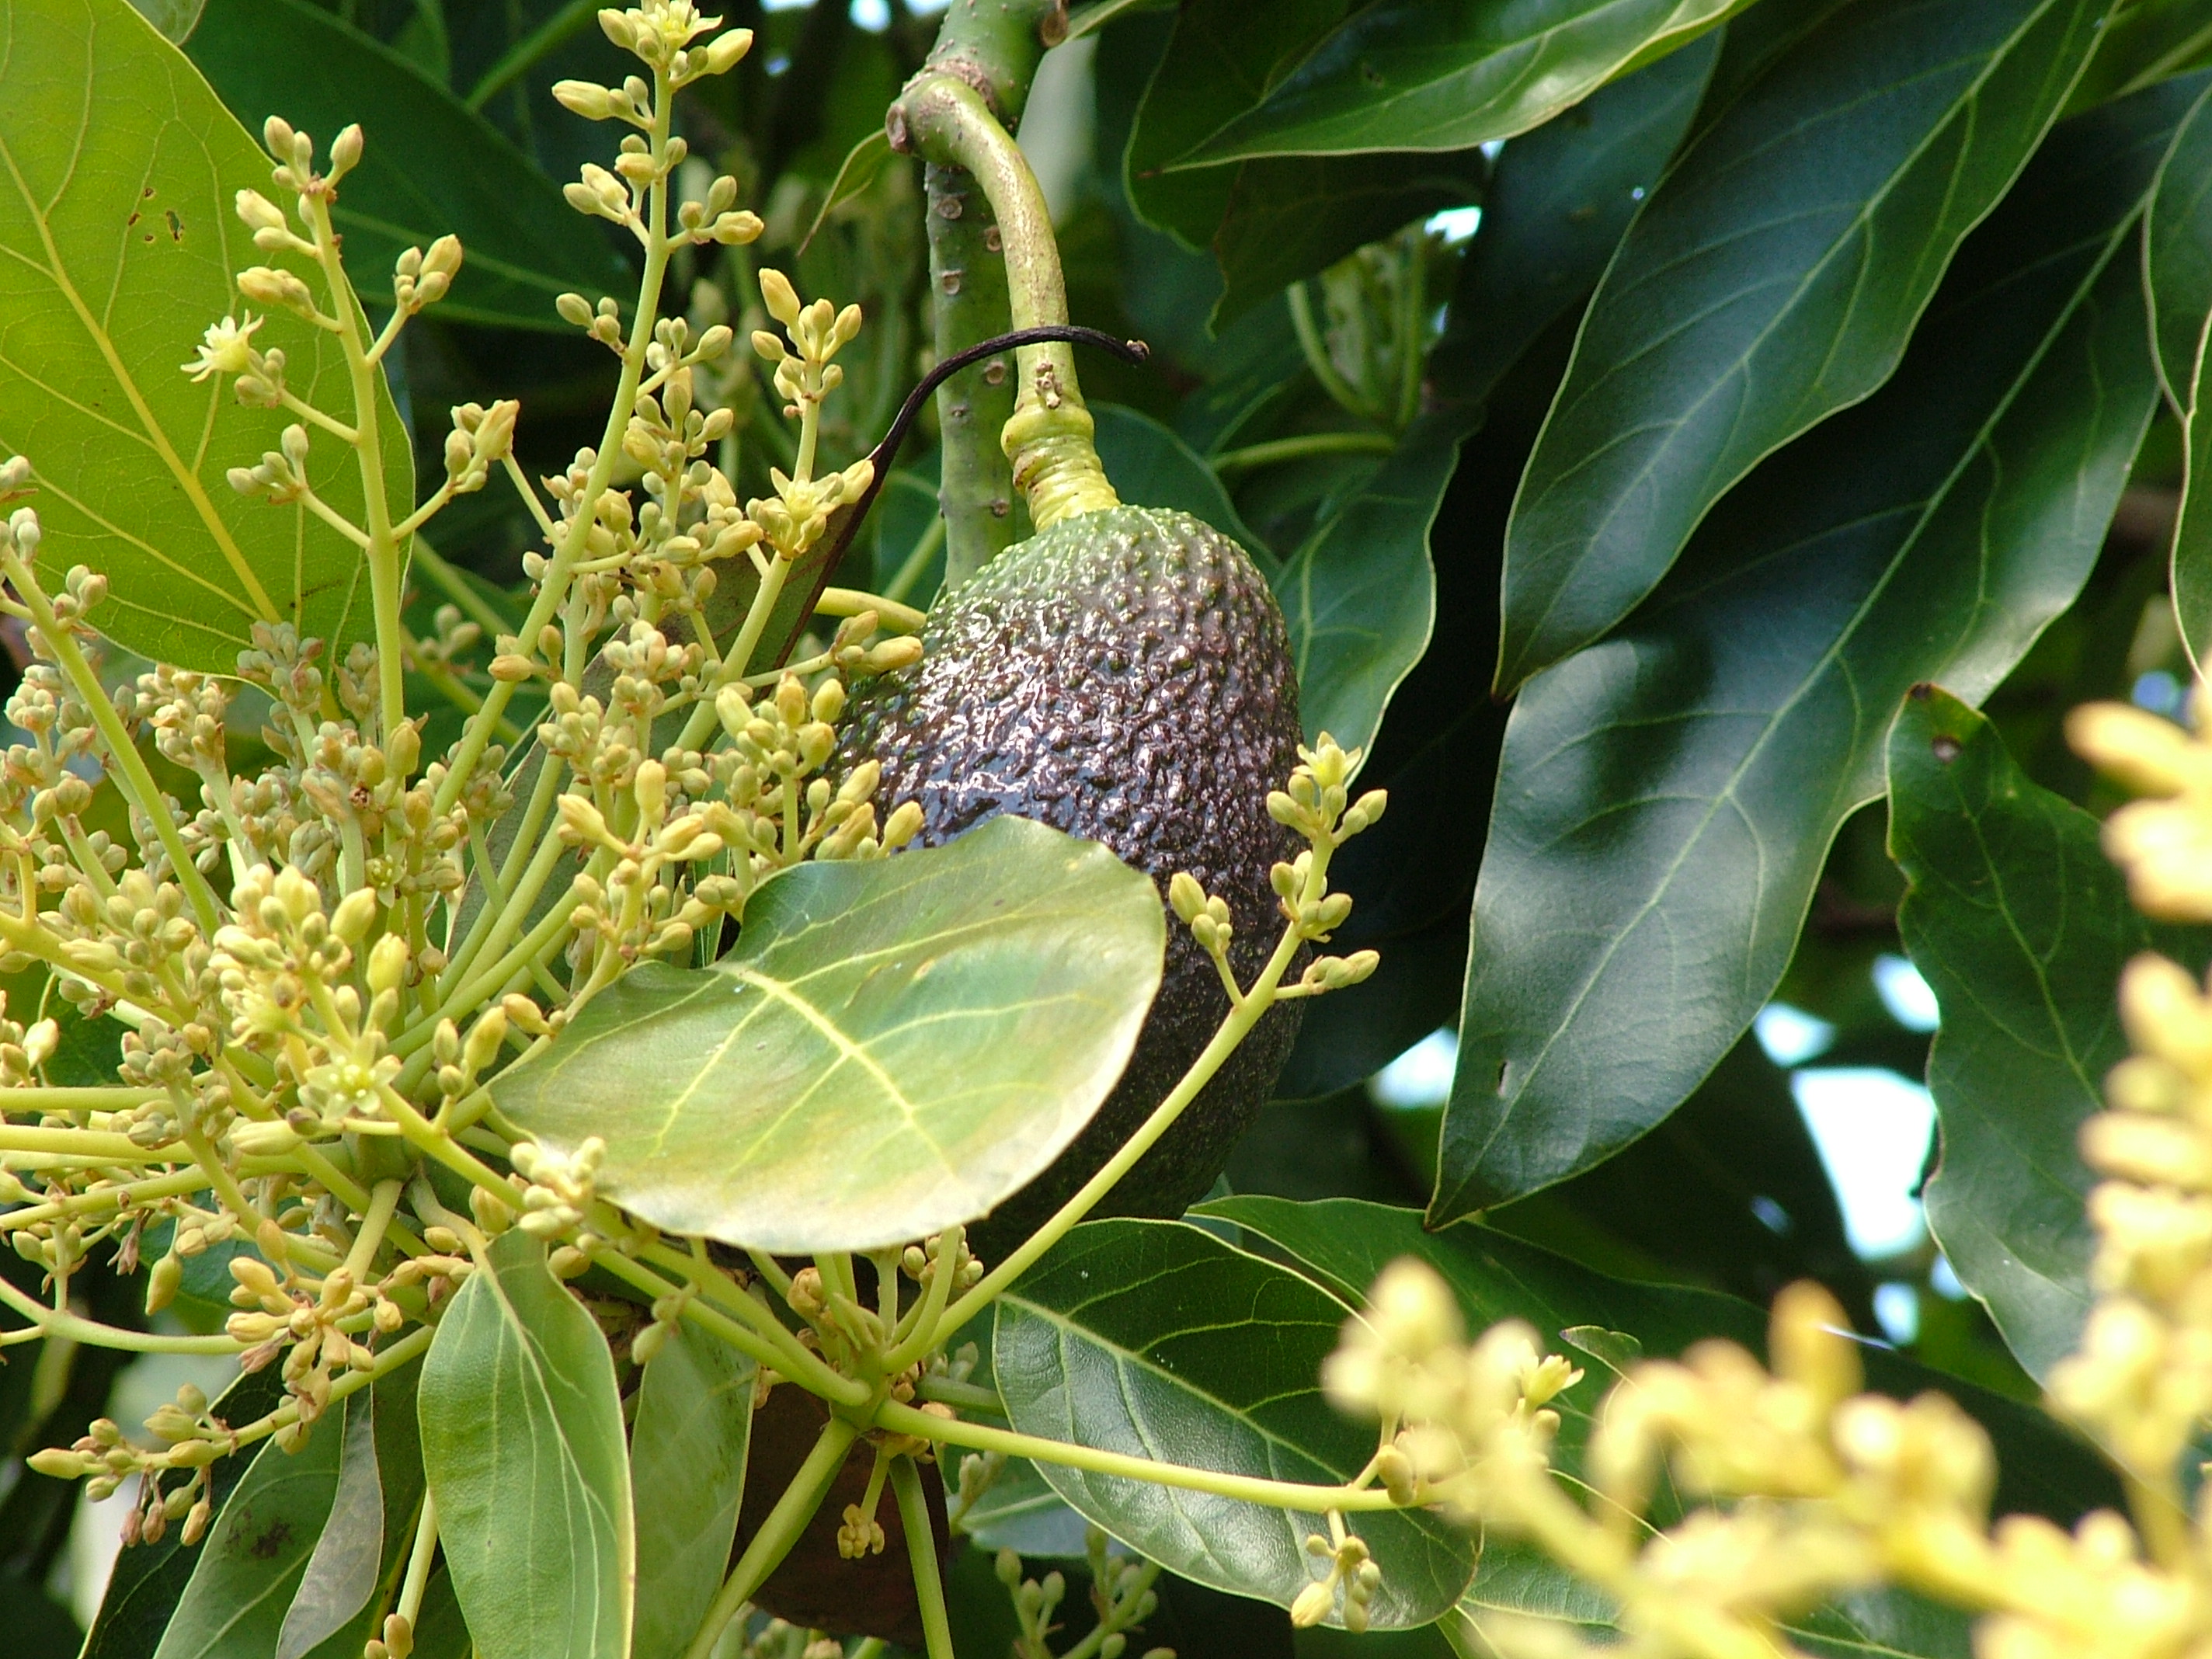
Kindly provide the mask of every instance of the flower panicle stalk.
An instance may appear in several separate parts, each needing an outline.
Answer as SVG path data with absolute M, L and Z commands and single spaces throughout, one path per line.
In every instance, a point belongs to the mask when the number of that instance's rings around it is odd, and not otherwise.
M 768 875 L 805 860 L 883 858 L 919 830 L 917 809 L 877 800 L 878 772 L 832 763 L 850 685 L 919 659 L 910 611 L 848 593 L 830 644 L 791 670 L 761 672 L 752 659 L 776 592 L 766 579 L 736 626 L 710 627 L 707 605 L 724 572 L 787 566 L 871 481 L 867 462 L 833 468 L 819 456 L 820 414 L 863 318 L 763 274 L 802 463 L 746 505 L 714 459 L 732 414 L 702 395 L 737 343 L 730 328 L 658 314 L 660 280 L 675 250 L 738 246 L 761 231 L 726 177 L 681 200 L 670 106 L 681 88 L 733 67 L 750 42 L 686 4 L 653 0 L 599 20 L 643 68 L 617 88 L 562 87 L 564 105 L 629 128 L 610 168 L 586 168 L 570 202 L 641 237 L 648 267 L 634 305 L 564 296 L 560 313 L 623 359 L 605 440 L 556 477 L 532 483 L 515 463 L 516 402 L 453 409 L 442 479 L 415 506 L 389 500 L 383 362 L 409 321 L 447 297 L 465 268 L 460 243 L 445 236 L 396 260 L 389 321 L 371 332 L 354 297 L 331 211 L 368 142 L 349 127 L 323 149 L 279 118 L 265 125 L 270 183 L 236 198 L 261 263 L 238 273 L 239 305 L 209 327 L 182 373 L 291 417 L 272 450 L 231 473 L 239 492 L 306 513 L 360 550 L 374 596 L 372 637 L 340 646 L 264 619 L 230 678 L 158 665 L 112 689 L 100 677 L 103 578 L 44 549 L 31 460 L 0 463 L 0 609 L 24 625 L 32 659 L 6 710 L 21 736 L 0 757 L 0 972 L 44 976 L 34 1001 L 0 1012 L 0 1235 L 42 1277 L 38 1295 L 8 1285 L 11 1344 L 52 1335 L 141 1350 L 222 1352 L 282 1377 L 284 1405 L 261 1425 L 216 1425 L 190 1400 L 160 1415 L 154 1449 L 109 1426 L 39 1456 L 46 1472 L 143 1486 L 137 1537 L 204 1531 L 208 1465 L 264 1437 L 294 1450 L 347 1393 L 415 1355 L 492 1235 L 516 1226 L 545 1240 L 555 1270 L 572 1277 L 602 1255 L 650 1283 L 654 1316 L 630 1352 L 646 1364 L 679 1321 L 716 1330 L 833 1395 L 869 1392 L 800 1345 L 721 1268 L 667 1279 L 639 1264 L 664 1246 L 597 1195 L 597 1147 L 549 1151 L 502 1133 L 489 1089 L 505 1068 L 544 1048 L 588 998 L 641 960 L 692 960 Z M 439 562 L 457 597 L 418 638 L 400 620 L 407 546 L 453 500 L 498 480 L 523 489 L 546 539 L 525 562 L 535 592 L 517 627 Z M 161 1336 L 100 1324 L 72 1309 L 71 1280 L 96 1259 L 143 1275 L 149 1316 L 228 1255 L 230 1317 L 212 1336 Z M 61 1087 L 49 1073 L 86 1022 L 118 1034 L 113 1079 Z M 446 690 L 467 713 L 460 739 L 440 754 L 404 697 L 409 672 Z M 323 408 L 297 362 L 296 324 L 326 337 L 346 367 L 344 407 Z M 439 1164 L 471 1183 L 468 1213 L 448 1211 L 421 1173 Z M 941 1252 L 937 1293 L 908 1310 L 942 1310 L 970 1264 Z M 507 745 L 527 736 L 538 758 L 510 774 Z M 544 699 L 518 730 L 522 688 Z

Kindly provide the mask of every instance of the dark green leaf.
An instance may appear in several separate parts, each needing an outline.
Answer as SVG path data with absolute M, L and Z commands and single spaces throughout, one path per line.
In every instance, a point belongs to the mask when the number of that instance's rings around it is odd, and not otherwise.
M 1480 402 L 1551 322 L 1595 286 L 1640 202 L 1653 186 L 1690 124 L 1719 50 L 1720 36 L 1698 41 L 1610 87 L 1504 146 L 1485 194 L 1482 222 L 1464 260 L 1445 336 L 1431 356 L 1429 374 L 1454 398 Z
M 2212 55 L 2212 15 L 2201 0 L 2134 0 L 2134 3 L 2116 7 L 2093 58 L 2069 99 L 2068 113 L 2142 89 L 2160 80 L 2203 65 Z
M 140 1544 L 119 1554 L 85 1640 L 82 1659 L 149 1659 L 200 1559 L 199 1549 L 185 1549 L 179 1528 L 172 1527 L 157 1544 Z M 237 1428 L 274 1409 L 285 1398 L 283 1376 L 265 1368 L 237 1379 L 213 1404 L 214 1415 Z M 240 1481 L 264 1454 L 282 1457 L 265 1443 L 238 1456 L 226 1458 L 208 1471 L 217 1521 Z
M 1167 167 L 1231 119 L 1260 103 L 1269 87 L 1288 74 L 1346 13 L 1346 0 L 1288 0 L 1258 7 L 1242 0 L 1191 0 L 1180 6 L 1165 50 L 1152 73 L 1123 156 L 1125 182 L 1131 204 L 1142 218 L 1198 250 L 1206 250 L 1226 211 L 1237 174 L 1231 167 L 1170 174 Z
M 197 1552 L 198 1564 L 155 1651 L 155 1659 L 228 1659 L 234 1654 L 275 1652 L 290 1607 L 331 1513 L 352 1418 L 370 1416 L 366 1393 L 351 1396 L 319 1424 L 304 1447 L 289 1455 L 274 1448 L 257 1458 Z M 373 1443 L 373 1425 L 362 1437 Z
M 1595 1164 L 1662 1119 L 1739 1037 L 1786 967 L 1831 838 L 1850 811 L 1880 791 L 1887 718 L 1910 684 L 1936 677 L 1975 697 L 1996 684 L 2087 575 L 2154 399 L 2133 240 L 2136 214 L 2186 100 L 2161 88 L 2069 122 L 1960 259 L 1899 374 L 1880 395 L 1778 455 L 1722 505 L 1668 582 L 1616 637 L 1559 664 L 1523 692 L 1510 720 L 1475 908 L 1474 940 L 1434 1215 L 1447 1219 L 1527 1193 Z
M 2195 406 L 2195 386 L 2209 316 L 2212 316 L 2212 77 L 2199 76 L 2190 80 L 2199 94 L 2196 106 L 2179 126 L 2145 212 L 2144 264 L 2156 365 L 2164 390 L 2176 411 L 2186 416 Z
M 274 449 L 291 412 L 241 407 L 218 378 L 195 385 L 180 369 L 208 325 L 238 309 L 233 273 L 265 261 L 233 210 L 239 188 L 270 189 L 271 164 L 179 54 L 122 0 L 70 0 L 29 5 L 0 0 L 0 146 L 10 159 L 0 197 L 0 453 L 30 457 L 46 536 L 39 559 L 50 580 L 79 562 L 109 576 L 110 594 L 92 619 L 103 633 L 137 653 L 188 668 L 231 674 L 257 621 L 286 621 L 340 646 L 370 635 L 367 583 L 359 551 L 299 505 L 280 508 L 234 492 L 225 475 Z M 337 343 L 313 325 L 283 312 L 264 319 L 255 345 L 286 350 L 290 391 L 352 419 L 348 377 Z M 318 447 L 317 491 L 337 512 L 361 519 L 363 498 L 357 468 L 325 438 Z M 389 504 L 397 514 L 412 507 L 410 449 L 387 394 L 380 398 Z
M 2201 962 L 2205 942 L 2148 924 L 2129 904 L 2124 879 L 2101 852 L 2097 820 L 2022 775 L 1990 723 L 1945 692 L 1929 687 L 1905 701 L 1887 742 L 1891 849 L 1911 883 L 1899 915 L 1902 938 L 1943 1009 L 1927 1072 L 1942 1120 L 1942 1160 L 1925 1194 L 1929 1224 L 1963 1284 L 1984 1301 L 2020 1362 L 2038 1379 L 2075 1345 L 2092 1297 L 2086 1275 L 2094 1241 L 2082 1206 L 2091 1179 L 2075 1149 L 2081 1121 L 2100 1107 L 2104 1073 L 2128 1052 L 2113 988 L 2128 958 L 2154 946 Z
M 444 1315 L 423 1365 L 419 1391 L 424 1470 L 437 1507 L 441 1547 L 468 1628 L 482 1659 L 621 1659 L 629 1651 L 635 1559 L 629 1473 L 612 1361 L 596 1322 L 547 1268 L 544 1245 L 518 1227 L 493 1242 L 487 1263 L 469 1277 Z
M 1304 1100 L 1329 1096 L 1359 1084 L 1429 1034 L 1452 1023 L 1456 1017 L 1468 950 L 1464 893 L 1459 913 L 1422 932 L 1390 937 L 1378 945 L 1381 962 L 1370 980 L 1315 1000 L 1305 1011 L 1294 1050 L 1274 1088 L 1277 1100 Z M 1351 946 L 1350 928 L 1337 937 Z
M 1470 1334 L 1506 1319 L 1522 1319 L 1555 1352 L 1566 1328 L 1593 1323 L 1635 1338 L 1648 1358 L 1674 1358 L 1696 1341 L 1717 1335 L 1763 1354 L 1766 1316 L 1753 1305 L 1710 1291 L 1615 1279 L 1482 1226 L 1463 1223 L 1430 1231 L 1419 1212 L 1339 1199 L 1304 1204 L 1267 1197 L 1240 1196 L 1206 1201 L 1196 1212 L 1228 1220 L 1280 1250 L 1344 1300 L 1358 1306 L 1382 1268 L 1400 1256 L 1417 1256 L 1437 1270 L 1455 1291 Z M 1932 1371 L 1876 1344 L 1861 1351 L 1869 1388 L 1904 1399 L 1936 1387 L 1950 1394 L 1990 1431 L 2000 1456 L 1999 1511 L 2027 1510 L 2069 1524 L 2088 1509 L 2110 1501 L 2118 1482 L 2093 1451 L 2042 1412 Z M 1601 1370 L 1562 1396 L 1561 1464 L 1577 1470 L 1595 1407 L 1613 1379 Z M 1487 1557 L 1475 1588 L 1478 1596 L 1492 1576 Z
M 352 277 L 372 304 L 388 304 L 391 264 L 403 250 L 452 232 L 463 241 L 466 262 L 434 314 L 445 319 L 544 330 L 562 330 L 552 301 L 562 291 L 624 296 L 633 282 L 595 222 L 580 219 L 563 201 L 557 185 L 491 124 L 405 58 L 307 0 L 208 0 L 206 15 L 190 43 L 191 57 L 234 112 L 253 131 L 270 115 L 278 113 L 324 143 L 346 124 L 361 123 L 368 140 L 362 163 L 346 180 L 332 216 L 344 233 Z
M 1508 689 L 1606 633 L 1651 591 L 1715 501 L 1764 456 L 1834 411 L 1865 397 L 1888 378 L 1960 241 L 2012 185 L 2094 44 L 2105 0 L 1851 0 L 1776 58 L 1710 122 L 1661 183 L 1626 236 L 1584 321 L 1574 362 L 1526 474 L 1509 535 L 1498 685 Z
M 1732 0 L 1540 0 L 1534 5 L 1498 6 L 1493 0 L 1381 0 L 1358 9 L 1316 45 L 1297 68 L 1269 88 L 1262 100 L 1176 158 L 1171 167 L 1187 168 L 1262 156 L 1328 155 L 1364 151 L 1458 149 L 1520 134 L 1550 119 L 1636 63 L 1650 61 L 1688 42 L 1735 9 Z
M 1707 1285 L 1764 1304 L 1789 1281 L 1815 1279 L 1834 1293 L 1860 1330 L 1875 1331 L 1872 1279 L 1850 1247 L 1835 1193 L 1792 1093 L 1789 1076 L 1747 1035 L 1667 1121 L 1611 1159 L 1490 1218 L 1501 1230 L 1604 1267 L 1613 1264 L 1591 1249 L 1616 1250 L 1644 1268 L 1635 1275 Z
M 1347 749 L 1371 744 L 1394 690 L 1427 649 L 1434 614 L 1435 577 L 1429 554 L 1429 534 L 1469 423 L 1465 414 L 1453 410 L 1419 421 L 1381 470 L 1286 562 L 1273 583 L 1287 623 L 1299 678 L 1301 716 L 1310 741 L 1327 731 Z
M 2175 613 L 2192 660 L 2202 665 L 2212 644 L 2212 422 L 2203 409 L 2208 327 L 2212 327 L 2212 82 L 2205 82 L 2205 94 L 2177 134 L 2145 215 L 2145 273 L 2157 365 L 2165 390 L 2183 425 L 2184 488 L 2171 550 L 2170 580 Z
M 1446 154 L 1260 160 L 1171 174 L 1164 167 L 1229 119 L 1256 105 L 1276 78 L 1291 70 L 1345 14 L 1345 0 L 1298 0 L 1259 8 L 1242 0 L 1200 0 L 1182 8 L 1138 113 L 1124 156 L 1124 177 L 1131 204 L 1146 222 L 1216 257 L 1226 284 L 1212 320 L 1218 325 L 1271 298 L 1285 283 L 1317 272 L 1353 249 L 1428 213 L 1478 200 L 1486 168 L 1480 151 L 1465 148 Z
M 416 1399 L 421 1369 L 410 1364 L 373 1384 L 375 1457 L 382 1515 L 382 1547 L 368 1601 L 313 1650 L 309 1659 L 356 1659 L 365 1642 L 380 1632 L 382 1621 L 411 1557 L 425 1490 Z M 323 1547 L 320 1543 L 295 1605 L 312 1591 Z M 334 1502 L 332 1524 L 337 1521 L 340 1504 Z
M 1182 1223 L 1109 1220 L 1080 1226 L 999 1301 L 992 1348 L 995 1378 L 1016 1430 L 1142 1457 L 1165 1454 L 1215 1471 L 1304 1482 L 1343 1480 L 1357 1474 L 1373 1454 L 1373 1431 L 1335 1414 L 1319 1392 L 1318 1370 L 1352 1310 L 1312 1282 Z M 1302 1546 L 1318 1517 L 1042 1463 L 1039 1470 L 1069 1504 L 1132 1548 L 1198 1583 L 1286 1606 L 1313 1577 Z M 1468 1536 L 1432 1514 L 1401 1511 L 1362 1517 L 1358 1528 L 1384 1570 L 1374 1619 L 1384 1629 L 1428 1623 L 1450 1606 L 1466 1584 L 1474 1553 Z
M 1355 249 L 1441 210 L 1468 205 L 1481 200 L 1488 167 L 1481 149 L 1441 153 L 1267 160 L 1238 164 L 1222 219 L 1208 240 L 1225 285 L 1210 319 L 1215 328 L 1273 299 L 1285 284 L 1318 273 Z
M 599 1189 L 659 1226 L 786 1253 L 882 1247 L 981 1215 L 1048 1165 L 1090 1120 L 1125 1066 L 1159 980 L 1164 938 L 1163 908 L 1150 881 L 1098 846 L 1012 817 L 994 819 L 945 846 L 876 861 L 808 863 L 779 875 L 750 900 L 738 945 L 710 969 L 644 965 L 599 994 L 541 1060 L 504 1074 L 494 1088 L 501 1109 L 547 1144 L 570 1150 L 595 1134 L 607 1144 Z
M 276 1659 L 301 1659 L 324 1640 L 340 1632 L 368 1606 L 378 1587 L 389 1523 L 378 1458 L 379 1435 L 373 1391 L 363 1391 L 346 1401 L 337 1470 L 327 1514 L 282 1625 L 276 1647 Z
M 721 1583 L 737 1528 L 752 1416 L 755 1366 L 726 1345 L 686 1323 L 679 1326 L 659 1354 L 645 1367 L 637 1398 L 631 1452 L 638 1567 L 634 1659 L 675 1659 L 685 1651 Z
M 1171 429 L 1139 410 L 1115 404 L 1093 404 L 1097 448 L 1109 476 L 1125 500 L 1147 507 L 1188 512 L 1240 544 L 1264 569 L 1272 569 L 1276 562 L 1271 551 L 1246 526 L 1217 476 L 1205 460 Z

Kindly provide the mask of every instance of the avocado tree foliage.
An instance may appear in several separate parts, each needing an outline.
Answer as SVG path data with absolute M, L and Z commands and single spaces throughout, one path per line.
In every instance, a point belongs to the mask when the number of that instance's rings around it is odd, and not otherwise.
M 2192 1457 L 2212 1409 L 2212 756 L 2185 691 L 2212 632 L 2212 439 L 2197 419 L 2212 315 L 2212 0 L 1113 0 L 604 9 L 546 0 L 0 0 L 0 576 L 12 675 L 0 818 L 0 1584 L 10 1652 L 116 1659 L 825 1659 L 830 1653 L 1115 1659 L 1124 1654 L 2185 1655 L 2212 1644 L 2212 1530 Z M 1908 1235 L 1855 1238 L 1790 1090 L 1814 1056 L 1926 1080 L 1940 1125 Z M 1440 1027 L 1457 1033 L 1450 1085 L 1410 1103 L 1377 1074 Z M 1876 989 L 1917 969 L 1942 1020 L 1893 1018 Z

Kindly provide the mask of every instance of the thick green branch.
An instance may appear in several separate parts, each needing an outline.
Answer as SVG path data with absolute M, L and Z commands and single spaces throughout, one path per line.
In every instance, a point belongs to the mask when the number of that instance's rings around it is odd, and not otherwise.
M 1005 252 L 1011 324 L 1016 329 L 1068 321 L 1064 281 L 1048 211 L 1036 181 L 1012 137 L 974 87 L 949 73 L 926 74 L 914 81 L 887 117 L 895 148 L 917 152 L 931 161 L 963 167 L 974 175 L 991 203 Z M 1040 531 L 1061 519 L 1118 504 L 1092 446 L 1093 423 L 1083 403 L 1069 343 L 1052 342 L 1018 348 L 1015 409 L 1001 435 L 1015 483 L 1027 496 L 1033 522 Z
M 935 393 L 941 436 L 939 503 L 945 538 L 945 592 L 954 591 L 1013 540 L 1012 473 L 998 437 L 1014 410 L 1013 362 L 1002 355 L 951 376 Z M 1003 329 L 1008 312 L 1006 267 L 998 252 L 999 231 L 988 199 L 971 173 L 960 167 L 931 164 L 926 170 L 927 222 L 935 348 L 940 362 Z

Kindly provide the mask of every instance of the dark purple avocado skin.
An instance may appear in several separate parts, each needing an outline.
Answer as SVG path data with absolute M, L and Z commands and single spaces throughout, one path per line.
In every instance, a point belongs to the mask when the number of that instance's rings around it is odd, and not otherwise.
M 1235 927 L 1231 957 L 1243 984 L 1263 967 L 1283 925 L 1268 872 L 1297 851 L 1297 839 L 1267 814 L 1264 798 L 1289 777 L 1300 736 L 1295 672 L 1284 621 L 1264 577 L 1237 544 L 1188 514 L 1121 506 L 1065 520 L 1000 556 L 928 617 L 924 661 L 902 673 L 859 684 L 844 731 L 844 765 L 872 757 L 883 766 L 878 811 L 912 799 L 925 813 L 920 844 L 940 844 L 988 817 L 1009 811 L 1103 843 L 1164 890 L 1172 874 L 1187 870 L 1229 905 Z M 1052 1167 L 970 1230 L 981 1255 L 1001 1255 L 1071 1196 L 1146 1118 L 1198 1056 L 1229 1010 L 1226 994 L 1210 961 L 1171 916 L 1163 982 L 1127 1071 L 1090 1126 Z M 1168 1133 L 1114 1189 L 1097 1213 L 1176 1216 L 1205 1194 L 1264 1104 L 1295 1038 L 1301 1003 L 1272 1009 Z

